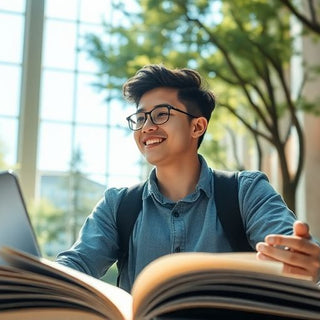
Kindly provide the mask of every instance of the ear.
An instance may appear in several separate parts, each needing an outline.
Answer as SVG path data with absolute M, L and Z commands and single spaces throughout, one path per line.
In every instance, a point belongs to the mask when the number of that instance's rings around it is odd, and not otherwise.
M 198 118 L 192 119 L 192 137 L 197 138 L 198 138 L 204 134 L 207 128 L 208 122 L 206 118 L 204 117 L 200 117 Z

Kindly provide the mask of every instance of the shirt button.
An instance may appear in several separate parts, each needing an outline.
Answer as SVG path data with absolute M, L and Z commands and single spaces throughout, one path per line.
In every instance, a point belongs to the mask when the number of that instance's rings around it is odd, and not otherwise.
M 175 249 L 175 253 L 176 251 L 177 253 L 181 251 L 180 247 L 176 247 Z
M 179 217 L 179 213 L 176 211 L 174 211 L 173 214 L 174 217 L 178 218 Z

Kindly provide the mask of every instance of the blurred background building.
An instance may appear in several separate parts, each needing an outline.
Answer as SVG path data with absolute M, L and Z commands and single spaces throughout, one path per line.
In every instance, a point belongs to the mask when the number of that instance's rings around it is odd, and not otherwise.
M 46 254 L 52 256 L 72 244 L 83 221 L 102 194 L 106 187 L 117 187 L 131 185 L 145 178 L 147 170 L 128 130 L 125 118 L 134 109 L 123 102 L 111 89 L 101 92 L 93 85 L 98 81 L 96 76 L 100 71 L 97 65 L 91 61 L 83 48 L 86 34 L 90 32 L 105 38 L 105 42 L 111 41 L 103 30 L 102 20 L 112 21 L 118 18 L 113 15 L 112 1 L 98 0 L 0 0 L 0 170 L 12 169 L 17 172 L 37 232 Z M 297 211 L 298 217 L 309 222 L 313 233 L 320 238 L 319 184 L 320 180 L 320 117 L 301 113 L 301 120 L 304 125 L 306 142 L 306 159 L 297 197 Z M 303 58 L 315 65 L 319 64 L 320 46 L 310 37 L 301 39 L 295 44 L 302 53 L 302 57 L 292 57 L 290 74 L 292 85 L 298 92 L 303 75 Z M 264 159 L 263 167 L 275 188 L 280 189 L 279 164 L 274 150 L 268 146 L 264 146 L 268 156 Z M 238 156 L 247 169 L 257 169 L 256 155 L 251 152 L 244 136 L 237 135 L 235 143 L 238 147 Z M 320 81 L 318 77 L 304 89 L 308 96 L 316 98 L 319 93 Z M 289 151 L 294 165 L 297 150 L 293 134 Z M 224 138 L 228 146 L 227 158 L 232 162 L 234 142 Z M 299 21 L 292 19 L 293 31 L 300 26 Z

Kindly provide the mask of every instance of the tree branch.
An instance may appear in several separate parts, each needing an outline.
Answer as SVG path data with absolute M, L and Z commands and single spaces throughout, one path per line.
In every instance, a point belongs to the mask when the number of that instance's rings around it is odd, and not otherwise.
M 232 72 L 239 81 L 239 83 L 247 98 L 250 103 L 256 112 L 259 116 L 266 127 L 270 132 L 272 129 L 272 127 L 268 122 L 264 115 L 260 109 L 257 104 L 254 103 L 251 96 L 246 87 L 249 84 L 248 81 L 243 78 L 239 73 L 237 69 L 231 60 L 231 59 L 225 47 L 221 45 L 221 44 L 208 28 L 201 23 L 198 19 L 196 19 L 190 18 L 186 13 L 186 17 L 188 21 L 196 23 L 197 25 L 207 32 L 208 36 L 209 36 L 212 43 L 213 43 L 219 48 L 223 55 L 228 65 Z
M 280 0 L 285 7 L 295 16 L 309 29 L 318 34 L 320 34 L 320 25 L 317 21 L 316 14 L 316 9 L 315 9 L 313 0 L 308 0 L 309 6 L 309 10 L 311 18 L 311 20 L 310 20 L 304 15 L 299 12 L 295 7 L 290 0 Z
M 273 127 L 276 131 L 277 136 L 277 140 L 279 135 L 278 132 L 278 122 L 276 110 L 276 104 L 275 100 L 274 91 L 267 62 L 262 58 L 261 61 L 263 67 L 263 71 L 261 71 L 254 58 L 249 62 L 251 62 L 256 72 L 260 77 L 263 81 L 266 87 L 270 101 L 270 105 L 267 100 L 257 85 L 253 84 L 252 85 L 262 100 L 272 120 Z M 239 19 L 235 12 L 231 8 L 230 12 L 239 29 L 246 35 L 246 39 L 255 47 L 257 47 L 256 43 L 249 38 L 248 33 L 244 28 L 242 23 Z M 262 33 L 263 35 L 266 29 L 264 27 Z M 259 48 L 257 49 L 261 52 Z M 274 130 L 271 131 L 274 132 Z
M 255 128 L 253 128 L 247 120 L 236 112 L 235 109 L 230 106 L 229 105 L 222 102 L 218 102 L 220 106 L 225 108 L 231 112 L 235 117 L 241 121 L 241 122 L 252 134 L 261 136 L 272 144 L 273 142 L 273 141 L 272 137 L 269 136 L 263 132 Z

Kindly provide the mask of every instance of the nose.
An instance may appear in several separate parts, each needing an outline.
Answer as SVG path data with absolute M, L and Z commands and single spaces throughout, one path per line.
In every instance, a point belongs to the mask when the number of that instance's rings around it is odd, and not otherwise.
M 151 115 L 149 114 L 146 115 L 146 120 L 142 128 L 142 131 L 145 132 L 149 132 L 155 130 L 157 127 L 158 126 L 154 124 L 151 119 Z

